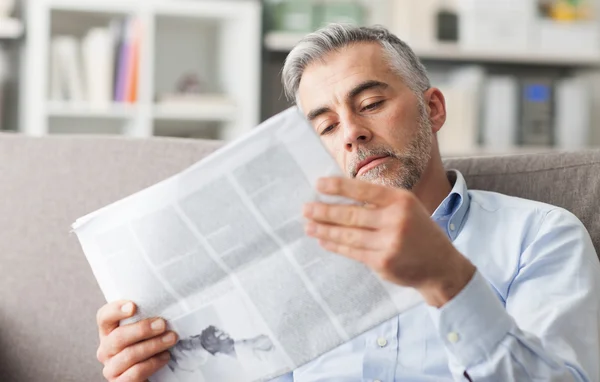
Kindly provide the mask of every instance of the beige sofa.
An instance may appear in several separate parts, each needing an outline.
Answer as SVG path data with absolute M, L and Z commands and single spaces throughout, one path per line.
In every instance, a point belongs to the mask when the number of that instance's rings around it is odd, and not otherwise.
M 168 139 L 141 140 L 101 137 L 77 137 L 28 138 L 9 134 L 0 134 L 0 382 L 87 382 L 102 381 L 101 368 L 94 356 L 98 342 L 95 326 L 95 312 L 105 302 L 74 235 L 69 233 L 71 223 L 77 218 L 100 207 L 152 184 L 189 166 L 217 148 L 219 143 L 203 141 Z M 591 232 L 596 248 L 600 250 L 600 150 L 579 153 L 452 160 L 446 166 L 460 169 L 465 175 L 471 188 L 486 189 L 543 201 L 567 208 L 578 216 Z

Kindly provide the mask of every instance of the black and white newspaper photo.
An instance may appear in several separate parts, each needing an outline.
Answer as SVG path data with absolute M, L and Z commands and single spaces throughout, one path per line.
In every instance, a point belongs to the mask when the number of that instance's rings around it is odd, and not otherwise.
M 252 313 L 247 301 L 240 294 L 233 292 L 200 309 L 173 321 L 171 325 L 180 335 L 180 339 L 176 346 L 171 349 L 171 359 L 168 365 L 152 378 L 151 381 L 184 382 L 220 381 L 227 382 L 240 382 L 256 380 L 267 375 L 277 375 L 279 370 L 286 364 L 286 356 L 258 315 Z

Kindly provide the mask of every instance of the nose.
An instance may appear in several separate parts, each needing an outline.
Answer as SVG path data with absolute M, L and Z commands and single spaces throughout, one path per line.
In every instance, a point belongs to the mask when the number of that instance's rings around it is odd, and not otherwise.
M 364 144 L 368 142 L 372 139 L 372 133 L 370 129 L 366 126 L 357 118 L 353 116 L 348 116 L 344 118 L 341 124 L 343 129 L 345 149 L 349 152 L 351 152 L 357 149 L 358 145 Z

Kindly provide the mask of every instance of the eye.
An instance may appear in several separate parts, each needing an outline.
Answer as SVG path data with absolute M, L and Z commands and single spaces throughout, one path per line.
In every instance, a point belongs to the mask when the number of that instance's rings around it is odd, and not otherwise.
M 324 135 L 332 131 L 338 124 L 338 122 L 327 127 L 321 131 L 320 135 Z
M 369 111 L 377 109 L 380 106 L 385 102 L 383 101 L 384 100 L 373 103 L 372 103 L 366 106 L 361 109 L 361 112 L 365 111 Z

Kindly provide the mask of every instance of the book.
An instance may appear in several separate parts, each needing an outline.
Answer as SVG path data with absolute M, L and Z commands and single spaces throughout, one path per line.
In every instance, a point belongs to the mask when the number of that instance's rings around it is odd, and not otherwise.
M 554 144 L 553 97 L 553 89 L 554 83 L 553 78 L 548 78 L 541 77 L 537 78 L 522 78 L 521 83 L 520 108 L 520 117 L 519 144 L 526 146 L 551 146 Z
M 126 102 L 127 80 L 130 56 L 131 45 L 132 25 L 130 18 L 123 21 L 121 37 L 118 49 L 118 67 L 116 72 L 114 101 L 119 102 Z
M 129 46 L 125 87 L 125 102 L 134 103 L 137 101 L 137 93 L 139 70 L 138 71 L 139 63 L 141 37 L 141 22 L 137 19 L 132 19 L 130 22 Z
M 80 43 L 74 36 L 55 36 L 52 42 L 56 54 L 57 82 L 64 86 L 64 99 L 68 101 L 79 102 L 86 101 L 87 97 L 83 82 L 82 65 Z
M 50 45 L 50 52 L 51 56 L 50 61 L 50 71 L 50 100 L 55 101 L 62 101 L 66 100 L 66 91 L 65 87 L 66 81 L 63 68 L 61 67 L 60 48 L 59 40 L 55 39 L 52 39 Z
M 121 18 L 110 20 L 109 27 L 110 35 L 111 39 L 112 58 L 113 59 L 112 66 L 111 91 L 111 100 L 116 102 L 117 98 L 117 77 L 119 73 L 121 47 L 123 42 L 125 22 L 125 20 Z
M 114 55 L 112 38 L 108 28 L 93 28 L 87 33 L 82 42 L 82 46 L 84 69 L 88 93 L 88 100 L 91 107 L 106 107 L 111 102 L 112 98 L 113 67 Z
M 487 80 L 484 87 L 483 102 L 483 108 L 484 112 L 482 136 L 483 145 L 490 148 L 499 149 L 511 149 L 517 144 L 518 118 L 518 103 L 519 87 L 517 79 L 512 76 L 490 76 Z
M 580 149 L 587 146 L 590 138 L 591 120 L 591 97 L 589 85 L 581 79 L 577 78 L 560 79 L 555 85 L 555 136 L 556 146 L 563 149 Z

